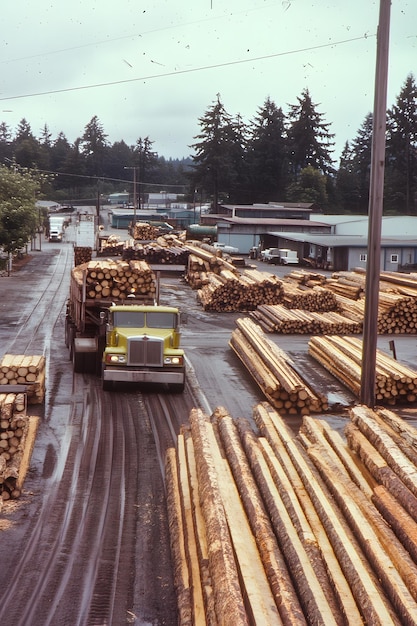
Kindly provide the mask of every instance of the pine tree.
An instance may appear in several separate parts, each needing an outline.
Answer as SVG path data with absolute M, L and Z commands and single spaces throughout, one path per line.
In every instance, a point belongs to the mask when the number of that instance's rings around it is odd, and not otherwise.
M 105 175 L 105 165 L 108 148 L 107 136 L 97 116 L 94 116 L 85 127 L 83 135 L 81 139 L 81 144 L 82 154 L 84 155 L 88 174 L 94 176 Z
M 193 158 L 192 173 L 190 177 L 192 188 L 199 189 L 200 193 L 209 194 L 212 198 L 213 211 L 217 213 L 221 192 L 226 198 L 232 189 L 236 192 L 240 173 L 239 168 L 242 164 L 244 152 L 243 143 L 244 132 L 239 120 L 235 121 L 227 112 L 218 95 L 217 99 L 199 120 L 201 132 L 193 138 L 201 140 L 191 146 L 197 152 Z
M 337 205 L 341 211 L 349 213 L 356 213 L 360 204 L 360 196 L 359 191 L 358 178 L 355 173 L 354 166 L 354 156 L 350 144 L 346 142 L 340 158 L 339 167 L 336 176 L 336 191 Z
M 259 109 L 252 123 L 248 145 L 248 151 L 247 158 L 249 166 L 249 173 L 252 201 L 261 202 L 277 201 L 284 199 L 285 190 L 287 183 L 287 158 L 285 128 L 285 118 L 281 108 L 277 107 L 275 103 L 268 97 Z
M 417 210 L 417 87 L 413 76 L 411 73 L 407 78 L 394 106 L 388 110 L 386 155 L 386 163 L 385 208 L 401 213 L 416 214 Z
M 357 212 L 365 214 L 368 212 L 369 198 L 370 176 L 371 163 L 372 141 L 373 117 L 372 113 L 368 113 L 365 118 L 355 138 L 352 143 L 352 172 L 356 178 L 356 185 L 358 192 L 358 201 Z
M 298 104 L 290 106 L 288 117 L 289 122 L 288 133 L 288 146 L 291 178 L 296 181 L 301 171 L 309 165 L 326 175 L 334 175 L 333 161 L 331 156 L 334 144 L 333 139 L 335 135 L 329 132 L 330 124 L 323 122 L 323 115 L 316 110 L 317 105 L 312 100 L 309 92 L 306 88 L 298 99 Z

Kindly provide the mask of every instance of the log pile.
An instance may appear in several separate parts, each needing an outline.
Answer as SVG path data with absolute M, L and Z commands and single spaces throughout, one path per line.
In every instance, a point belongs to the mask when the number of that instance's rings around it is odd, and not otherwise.
M 92 257 L 92 248 L 88 246 L 74 246 L 74 262 L 75 266 L 91 261 Z
M 185 246 L 189 252 L 189 255 L 185 278 L 192 289 L 200 289 L 203 285 L 208 283 L 208 274 L 212 273 L 218 276 L 223 270 L 227 270 L 238 277 L 238 270 L 230 263 L 217 254 L 213 254 L 210 250 L 212 246 L 205 246 L 208 250 L 202 247 L 204 244 L 197 245 L 197 243 L 186 242 Z
M 315 359 L 327 370 L 354 393 L 358 397 L 360 396 L 362 363 L 362 340 L 352 337 L 326 336 L 322 337 L 312 337 L 309 342 L 309 354 Z M 380 350 L 377 350 L 376 359 L 375 398 L 378 403 L 393 405 L 417 402 L 417 372 L 403 365 Z
M 174 245 L 176 244 L 167 245 L 167 240 L 160 236 L 156 241 L 145 243 L 136 242 L 132 240 L 126 242 L 122 255 L 123 260 L 140 259 L 146 260 L 148 263 L 174 265 L 187 265 L 189 252 L 183 245 Z
M 166 478 L 169 528 L 178 606 L 178 623 L 233 626 L 237 624 L 304 625 L 329 624 L 415 626 L 417 610 L 416 474 L 417 432 L 388 411 L 375 412 L 363 407 L 354 407 L 347 430 L 348 444 L 323 421 L 305 415 L 298 437 L 289 429 L 278 412 L 265 402 L 254 407 L 253 417 L 257 430 L 245 419 L 233 419 L 224 407 L 218 407 L 210 417 L 197 408 L 190 411 L 189 426 L 183 426 L 176 447 L 168 450 L 166 458 Z
M 34 438 L 33 433 L 36 429 L 38 422 L 37 418 L 27 417 L 26 410 L 27 401 L 25 393 L 0 393 L 0 502 L 20 497 Z
M 155 240 L 159 233 L 159 228 L 151 225 L 145 222 L 136 222 L 130 226 L 130 233 L 134 240 Z
M 283 304 L 289 309 L 302 309 L 308 311 L 333 311 L 337 309 L 337 301 L 333 292 L 321 286 L 308 287 L 304 286 L 297 286 L 290 282 L 283 280 Z
M 28 402 L 30 404 L 40 404 L 44 402 L 45 396 L 45 357 L 42 355 L 32 355 L 30 356 L 5 354 L 0 361 L 0 385 L 25 385 Z
M 205 283 L 198 291 L 197 298 L 205 310 L 221 312 L 246 311 L 251 311 L 264 302 L 273 304 L 280 301 L 282 297 L 282 283 L 275 275 L 258 272 L 246 272 L 242 275 L 237 275 L 229 270 L 225 269 L 218 275 L 211 273 L 205 274 Z
M 119 236 L 114 235 L 110 235 L 107 239 L 103 240 L 102 241 L 101 247 L 98 254 L 100 256 L 122 256 L 123 252 L 125 248 L 125 242 L 120 240 Z
M 279 304 L 275 305 L 259 305 L 256 310 L 250 313 L 250 317 L 256 321 L 265 332 L 281 334 L 357 334 L 362 332 L 362 318 L 356 320 L 333 311 L 325 312 L 314 312 L 297 309 L 288 309 L 282 305 Z
M 154 301 L 157 294 L 157 286 L 156 275 L 145 261 L 135 261 L 104 260 L 100 261 L 94 261 L 73 268 L 72 274 L 81 289 L 85 274 L 86 284 L 86 295 L 87 299 L 107 300 L 111 299 L 124 300 L 130 295 L 134 295 L 135 299 L 142 299 L 148 301 Z
M 296 371 L 293 363 L 288 355 L 266 337 L 258 325 L 248 318 L 241 318 L 236 321 L 237 328 L 233 331 L 229 342 L 230 346 L 251 375 L 273 407 L 287 414 L 305 414 L 322 412 L 328 410 L 328 403 L 325 397 L 311 389 Z

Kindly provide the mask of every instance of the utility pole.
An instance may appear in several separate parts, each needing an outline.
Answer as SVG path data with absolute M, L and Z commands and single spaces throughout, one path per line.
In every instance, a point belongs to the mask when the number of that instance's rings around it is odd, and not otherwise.
M 381 256 L 381 231 L 382 219 L 385 161 L 387 81 L 388 73 L 390 10 L 391 0 L 380 0 L 379 23 L 377 37 L 377 52 L 375 82 L 372 146 L 369 205 L 368 218 L 368 249 L 366 271 L 365 300 L 362 362 L 360 402 L 373 409 L 375 402 L 377 331 L 379 288 Z

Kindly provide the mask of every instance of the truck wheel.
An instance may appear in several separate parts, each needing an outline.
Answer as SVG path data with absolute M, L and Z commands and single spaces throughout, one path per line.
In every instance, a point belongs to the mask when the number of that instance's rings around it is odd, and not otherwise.
M 182 383 L 174 384 L 169 385 L 169 391 L 176 394 L 183 393 L 185 388 L 185 375 Z
M 113 381 L 104 380 L 103 378 L 102 383 L 102 387 L 103 391 L 112 391 L 113 389 Z
M 76 352 L 74 346 L 73 347 L 73 368 L 74 372 L 79 373 L 83 373 L 85 370 L 85 362 L 84 353 Z

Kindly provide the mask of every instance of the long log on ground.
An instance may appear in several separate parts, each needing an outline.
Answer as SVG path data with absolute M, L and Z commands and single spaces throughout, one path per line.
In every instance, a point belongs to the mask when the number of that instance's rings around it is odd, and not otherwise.
M 417 467 L 412 464 L 407 457 L 398 447 L 386 431 L 382 429 L 373 417 L 373 411 L 367 407 L 363 406 L 359 406 L 351 408 L 351 418 L 353 423 L 357 425 L 367 438 L 376 448 L 402 481 L 410 490 L 417 498 Z
M 193 409 L 190 414 L 191 430 L 195 447 L 197 471 L 202 509 L 205 521 L 208 545 L 210 569 L 212 578 L 214 600 L 216 616 L 221 624 L 234 626 L 238 623 L 243 625 L 248 623 L 243 600 L 240 589 L 239 580 L 226 518 L 221 498 L 216 471 L 210 449 L 210 443 L 207 431 L 206 418 L 200 409 Z
M 311 499 L 330 540 L 346 579 L 349 583 L 358 606 L 367 623 L 378 624 L 400 624 L 395 616 L 392 608 L 365 558 L 352 533 L 339 510 L 335 507 L 332 497 L 326 492 L 309 465 L 301 454 L 292 437 L 290 437 L 282 421 L 276 413 L 271 411 L 269 415 L 279 437 L 283 437 L 283 442 L 297 473 L 301 478 L 305 488 Z
M 417 521 L 417 498 L 397 475 L 387 462 L 368 440 L 366 436 L 360 431 L 358 427 L 351 423 L 346 426 L 345 431 L 349 446 L 357 455 L 375 479 L 377 483 L 382 484 L 390 493 L 394 495 L 414 520 Z
M 281 625 L 282 621 L 279 614 L 253 534 L 243 508 L 238 490 L 233 478 L 230 467 L 224 459 L 212 427 L 207 423 L 206 432 L 209 440 L 218 478 L 218 482 L 232 543 L 242 588 L 242 594 L 246 601 L 246 608 L 248 619 L 255 624 L 271 624 Z
M 282 621 L 285 626 L 306 624 L 302 611 L 283 557 L 278 547 L 276 537 L 271 527 L 271 523 L 241 444 L 235 424 L 228 413 L 218 408 L 215 412 L 220 434 L 229 464 L 232 470 L 234 479 L 238 487 L 258 548 Z
M 348 478 L 343 467 L 332 458 L 325 449 L 313 445 L 308 448 L 309 455 L 313 460 L 328 488 L 343 513 L 368 560 L 382 584 L 386 593 L 395 609 L 397 615 L 401 616 L 403 623 L 412 626 L 417 610 L 416 598 L 417 592 L 417 567 L 412 561 L 395 535 L 386 525 L 369 500 Z
M 192 612 L 190 582 L 189 574 L 187 563 L 185 541 L 184 522 L 182 511 L 178 472 L 175 450 L 171 448 L 166 452 L 165 472 L 166 476 L 167 494 L 168 521 L 170 537 L 171 553 L 173 558 L 174 584 L 177 596 L 178 616 L 178 622 L 181 626 L 192 625 Z

